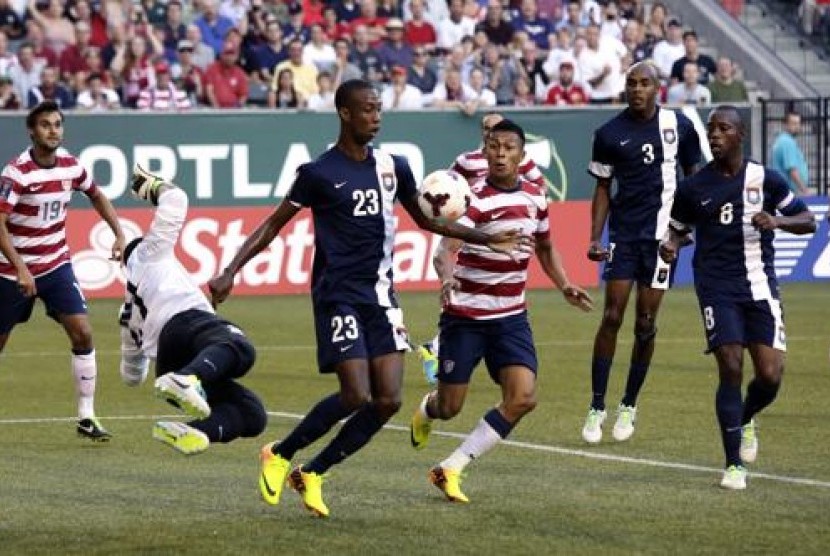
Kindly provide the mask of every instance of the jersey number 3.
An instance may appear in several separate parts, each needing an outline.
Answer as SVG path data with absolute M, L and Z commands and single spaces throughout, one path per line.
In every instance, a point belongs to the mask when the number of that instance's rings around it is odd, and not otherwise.
M 380 207 L 378 191 L 373 189 L 365 190 L 358 190 L 353 190 L 352 197 L 355 201 L 355 205 L 353 213 L 354 216 L 378 215 Z
M 650 143 L 646 143 L 642 145 L 642 150 L 644 154 L 643 161 L 646 164 L 651 164 L 655 160 L 654 151 L 654 146 Z

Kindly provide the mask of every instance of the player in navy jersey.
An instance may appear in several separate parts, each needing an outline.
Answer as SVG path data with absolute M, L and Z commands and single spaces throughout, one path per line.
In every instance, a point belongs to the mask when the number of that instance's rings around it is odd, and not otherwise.
M 592 160 L 587 171 L 597 179 L 592 205 L 591 237 L 587 257 L 593 261 L 604 261 L 605 299 L 603 317 L 595 338 L 591 368 L 592 400 L 582 432 L 583 440 L 592 444 L 600 442 L 606 417 L 605 396 L 618 336 L 632 288 L 636 284 L 636 319 L 634 325 L 634 339 L 625 391 L 618 408 L 612 436 L 619 441 L 628 440 L 633 433 L 637 412 L 636 402 L 648 371 L 655 344 L 657 314 L 664 294 L 671 284 L 673 267 L 660 259 L 658 251 L 659 242 L 666 234 L 678 176 L 678 166 L 687 176 L 692 172 L 701 155 L 698 136 L 690 120 L 681 114 L 657 106 L 656 100 L 660 85 L 657 69 L 646 61 L 632 66 L 626 77 L 625 89 L 628 107 L 595 131 Z M 609 247 L 602 246 L 601 237 L 608 219 Z M 611 191 L 614 180 L 617 188 L 613 197 Z
M 716 408 L 726 459 L 726 468 L 720 484 L 723 488 L 738 490 L 746 488 L 746 464 L 755 461 L 759 449 L 754 416 L 774 400 L 780 387 L 786 343 L 783 315 L 774 267 L 774 229 L 780 229 L 797 235 L 815 232 L 815 218 L 803 202 L 791 192 L 782 175 L 743 157 L 744 127 L 737 110 L 731 106 L 721 106 L 712 111 L 707 124 L 707 134 L 714 160 L 694 176 L 682 182 L 676 194 L 669 237 L 661 246 L 661 256 L 668 262 L 674 261 L 682 239 L 694 228 L 696 247 L 693 263 L 695 284 L 709 352 L 714 354 L 719 369 L 719 383 L 716 395 Z M 748 385 L 746 399 L 742 400 L 742 371 L 744 346 L 749 350 L 754 365 L 754 378 Z
M 455 451 L 430 471 L 430 479 L 451 502 L 469 502 L 460 488 L 461 473 L 467 465 L 497 445 L 536 404 L 537 359 L 525 301 L 527 270 L 532 255 L 515 256 L 486 252 L 477 246 L 464 245 L 460 240 L 444 238 L 433 261 L 442 283 L 438 387 L 426 395 L 412 417 L 410 428 L 412 446 L 421 450 L 427 443 L 434 419 L 448 420 L 456 416 L 462 408 L 474 369 L 483 358 L 491 378 L 501 387 L 502 398 L 498 406 L 489 410 Z M 476 181 L 472 188 L 474 198 L 466 214 L 459 222 L 483 230 L 513 229 L 519 227 L 536 238 L 535 252 L 543 270 L 569 303 L 587 311 L 593 308 L 591 297 L 581 288 L 570 282 L 551 237 L 545 186 L 528 181 L 521 175 L 520 166 L 524 153 L 525 135 L 521 127 L 508 120 L 500 120 L 487 136 L 483 150 L 488 164 L 488 175 Z
M 301 166 L 288 196 L 245 242 L 227 268 L 209 284 L 215 302 L 220 303 L 230 294 L 234 276 L 246 262 L 269 245 L 286 223 L 304 207 L 311 208 L 315 230 L 315 253 L 311 283 L 312 302 L 316 325 L 318 366 L 321 372 L 338 374 L 339 391 L 320 401 L 282 442 L 269 444 L 261 450 L 260 492 L 267 503 L 278 504 L 282 484 L 286 481 L 302 496 L 304 504 L 313 514 L 323 517 L 330 513 L 320 493 L 323 473 L 364 446 L 399 409 L 405 350 L 409 348 L 406 331 L 393 287 L 392 256 L 395 228 L 393 206 L 397 199 L 421 228 L 504 252 L 528 249 L 533 240 L 517 231 L 489 234 L 454 224 L 440 226 L 428 220 L 418 207 L 416 183 L 406 160 L 374 149 L 370 143 L 381 128 L 380 99 L 370 82 L 353 79 L 339 86 L 334 97 L 340 123 L 340 133 L 336 145 L 312 162 Z M 341 419 L 347 420 L 333 440 L 308 463 L 288 471 L 294 454 L 323 436 Z

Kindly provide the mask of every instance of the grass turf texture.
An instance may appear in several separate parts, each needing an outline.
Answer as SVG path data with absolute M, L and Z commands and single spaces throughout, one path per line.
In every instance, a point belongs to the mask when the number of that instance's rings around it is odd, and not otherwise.
M 244 381 L 262 397 L 273 417 L 261 438 L 213 446 L 205 454 L 186 458 L 150 438 L 153 417 L 174 412 L 153 397 L 151 380 L 134 390 L 120 384 L 115 300 L 91 302 L 99 366 L 97 412 L 114 437 L 108 445 L 96 445 L 75 437 L 73 385 L 65 336 L 37 307 L 31 322 L 15 330 L 0 363 L 0 553 L 160 553 L 413 554 L 694 553 L 820 554 L 829 546 L 830 472 L 826 449 L 830 442 L 830 371 L 826 284 L 784 286 L 783 293 L 788 322 L 789 350 L 784 385 L 777 402 L 760 417 L 760 459 L 749 471 L 823 482 L 810 486 L 751 476 L 748 491 L 737 493 L 718 490 L 722 455 L 714 412 L 715 360 L 703 355 L 702 330 L 693 291 L 679 288 L 666 297 L 653 367 L 639 402 L 639 419 L 633 440 L 620 445 L 611 439 L 612 411 L 599 447 L 586 448 L 579 434 L 590 397 L 589 360 L 599 313 L 583 314 L 567 306 L 557 292 L 533 292 L 529 298 L 540 359 L 539 406 L 514 432 L 511 440 L 574 451 L 565 453 L 504 444 L 471 465 L 463 486 L 471 505 L 450 505 L 426 479 L 427 470 L 457 446 L 458 438 L 436 435 L 423 453 L 411 450 L 405 426 L 426 387 L 416 356 L 408 355 L 403 409 L 369 446 L 333 470 L 323 492 L 333 516 L 325 522 L 308 517 L 296 494 L 286 489 L 279 507 L 264 505 L 257 492 L 258 450 L 264 442 L 283 437 L 313 403 L 336 388 L 334 378 L 317 375 L 310 307 L 306 297 L 231 299 L 221 312 L 246 330 L 260 350 L 257 365 Z M 438 432 L 467 433 L 499 396 L 482 369 L 475 375 L 464 411 L 456 420 L 435 425 Z M 401 297 L 412 338 L 430 338 L 438 312 L 435 294 L 409 294 Z M 628 314 L 609 387 L 608 408 L 617 406 L 627 371 L 633 318 Z M 587 458 L 585 452 L 709 468 L 696 470 Z M 326 439 L 301 452 L 295 462 L 306 461 Z

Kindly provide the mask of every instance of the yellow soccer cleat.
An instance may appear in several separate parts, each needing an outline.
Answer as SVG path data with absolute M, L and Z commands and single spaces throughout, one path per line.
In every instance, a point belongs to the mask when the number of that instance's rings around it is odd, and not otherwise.
M 460 490 L 461 476 L 460 472 L 436 466 L 430 470 L 429 478 L 432 483 L 444 493 L 448 500 L 452 502 L 469 503 L 469 498 Z
M 297 466 L 288 476 L 287 483 L 290 487 L 299 493 L 306 508 L 317 517 L 329 517 L 329 510 L 322 498 L 322 489 L 323 475 L 311 472 L 303 472 L 301 466 Z
M 287 476 L 290 470 L 290 461 L 272 452 L 273 443 L 269 443 L 262 447 L 260 454 L 261 466 L 261 472 L 259 478 L 259 485 L 261 494 L 266 503 L 272 505 L 276 505 L 279 503 L 281 492 Z
M 208 437 L 202 432 L 186 424 L 178 422 L 160 421 L 154 425 L 152 434 L 153 438 L 168 445 L 174 449 L 186 455 L 192 455 L 200 453 L 206 450 L 210 444 Z
M 410 439 L 412 447 L 418 450 L 425 448 L 428 442 L 432 426 L 432 420 L 426 417 L 421 409 L 425 404 L 423 401 L 416 410 L 413 415 L 410 422 Z

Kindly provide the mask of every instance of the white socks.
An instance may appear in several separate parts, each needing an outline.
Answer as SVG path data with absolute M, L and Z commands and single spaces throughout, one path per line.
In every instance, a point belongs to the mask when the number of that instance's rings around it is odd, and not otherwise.
M 72 354 L 72 370 L 75 381 L 78 398 L 78 415 L 79 419 L 94 418 L 94 395 L 96 386 L 97 370 L 95 358 L 95 349 L 86 354 Z
M 481 456 L 494 447 L 502 438 L 483 417 L 474 429 L 463 442 L 447 459 L 443 460 L 440 464 L 441 468 L 449 469 L 460 472 L 473 460 Z

